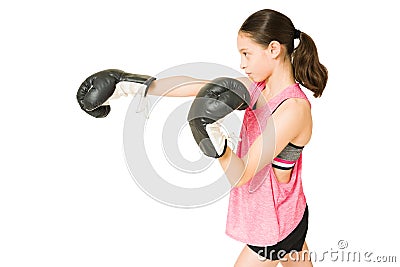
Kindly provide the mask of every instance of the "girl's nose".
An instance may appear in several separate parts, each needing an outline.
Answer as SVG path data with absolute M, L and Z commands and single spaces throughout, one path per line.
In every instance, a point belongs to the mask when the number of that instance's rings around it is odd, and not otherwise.
M 241 69 L 245 69 L 247 65 L 248 64 L 244 64 L 246 63 L 242 60 L 241 59 L 240 67 Z

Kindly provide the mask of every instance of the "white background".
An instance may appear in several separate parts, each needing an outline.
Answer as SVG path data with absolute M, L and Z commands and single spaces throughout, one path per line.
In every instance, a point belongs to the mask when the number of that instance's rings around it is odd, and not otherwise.
M 370 251 L 377 255 L 396 255 L 399 262 L 398 242 L 399 162 L 399 131 L 396 127 L 398 108 L 399 17 L 396 1 L 147 1 L 10 1 L 0 7 L 1 126 L 0 209 L 0 266 L 232 266 L 244 245 L 224 235 L 228 198 L 200 209 L 177 209 L 158 203 L 142 192 L 131 178 L 124 161 L 122 138 L 124 118 L 130 100 L 125 98 L 113 105 L 111 114 L 106 119 L 95 119 L 81 111 L 76 101 L 76 91 L 84 78 L 102 69 L 117 68 L 130 72 L 153 75 L 173 66 L 196 61 L 212 62 L 239 69 L 239 55 L 236 48 L 236 31 L 248 16 L 259 9 L 273 8 L 289 16 L 297 28 L 309 34 L 317 44 L 321 61 L 329 69 L 329 82 L 321 99 L 312 99 L 314 122 L 313 139 L 304 152 L 303 184 L 310 210 L 310 221 L 307 239 L 310 249 L 319 253 L 336 250 L 338 240 L 347 240 L 351 251 Z M 327 260 L 317 266 L 333 266 L 334 262 Z

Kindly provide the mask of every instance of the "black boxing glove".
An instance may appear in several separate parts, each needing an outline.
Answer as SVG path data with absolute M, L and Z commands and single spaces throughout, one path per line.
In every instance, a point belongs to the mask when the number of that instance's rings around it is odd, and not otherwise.
M 221 157 L 226 152 L 227 143 L 226 139 L 217 138 L 208 134 L 215 129 L 215 123 L 235 110 L 244 110 L 249 106 L 250 100 L 249 92 L 243 83 L 235 79 L 231 78 L 221 77 L 214 80 L 202 87 L 193 102 L 190 108 L 187 119 L 194 138 L 202 151 L 207 156 L 217 158 Z
M 122 95 L 142 93 L 145 98 L 149 86 L 156 78 L 152 76 L 127 73 L 117 69 L 108 69 L 96 73 L 88 77 L 81 85 L 78 90 L 76 97 L 81 109 L 90 115 L 97 118 L 107 117 L 110 111 L 110 107 L 107 101 L 113 98 L 117 98 Z

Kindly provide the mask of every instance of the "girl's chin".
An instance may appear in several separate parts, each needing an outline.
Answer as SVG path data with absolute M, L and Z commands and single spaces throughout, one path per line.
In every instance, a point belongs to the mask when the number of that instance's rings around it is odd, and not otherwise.
M 255 77 L 251 75 L 250 74 L 249 78 L 251 81 L 256 82 L 260 82 L 261 80 L 256 77 Z
M 267 79 L 258 77 L 252 76 L 250 74 L 249 79 L 252 80 L 254 82 L 262 82 L 267 81 L 265 80 Z
M 252 74 L 247 75 L 248 77 L 251 81 L 256 83 L 265 81 L 265 77 L 264 79 L 256 76 Z

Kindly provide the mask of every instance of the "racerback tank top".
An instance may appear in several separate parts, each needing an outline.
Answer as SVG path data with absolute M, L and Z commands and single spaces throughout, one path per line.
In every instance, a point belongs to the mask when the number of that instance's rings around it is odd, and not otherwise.
M 293 231 L 300 221 L 304 213 L 306 206 L 306 199 L 303 191 L 301 178 L 302 162 L 302 155 L 296 161 L 292 171 L 291 177 L 289 183 L 280 183 L 275 176 L 271 163 L 267 165 L 245 184 L 239 187 L 231 188 L 226 227 L 226 234 L 236 240 L 249 244 L 257 246 L 262 246 L 273 245 L 285 238 Z M 254 141 L 262 132 L 271 113 L 285 100 L 289 98 L 300 98 L 308 100 L 306 96 L 297 83 L 286 88 L 277 95 L 271 99 L 263 106 L 253 110 L 252 108 L 265 86 L 264 82 L 260 83 L 256 83 L 249 89 L 251 97 L 251 102 L 244 115 L 240 134 L 241 140 L 238 145 L 237 154 L 240 158 L 246 154 Z

